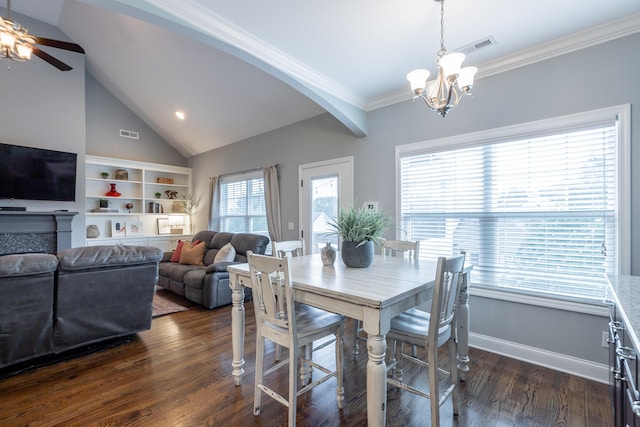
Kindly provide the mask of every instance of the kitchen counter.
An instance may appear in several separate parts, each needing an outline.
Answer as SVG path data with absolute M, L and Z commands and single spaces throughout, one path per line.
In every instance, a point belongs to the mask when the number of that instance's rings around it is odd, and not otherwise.
M 640 349 L 640 341 L 637 334 L 640 333 L 640 276 L 620 275 L 612 275 L 610 274 L 606 276 L 610 286 L 611 294 L 611 298 L 615 303 L 617 307 L 617 312 L 624 322 L 627 327 L 627 332 L 633 343 L 633 348 Z

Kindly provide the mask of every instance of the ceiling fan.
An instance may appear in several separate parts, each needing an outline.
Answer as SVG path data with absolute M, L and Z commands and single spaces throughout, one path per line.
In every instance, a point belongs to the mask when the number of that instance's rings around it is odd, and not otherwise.
M 40 49 L 36 45 L 48 46 L 80 53 L 85 53 L 83 48 L 77 44 L 63 41 L 39 37 L 28 34 L 28 30 L 18 23 L 11 20 L 11 0 L 7 0 L 7 18 L 0 17 L 0 59 L 7 58 L 21 62 L 29 60 L 32 54 L 34 54 L 45 61 L 62 71 L 70 71 L 72 67 Z

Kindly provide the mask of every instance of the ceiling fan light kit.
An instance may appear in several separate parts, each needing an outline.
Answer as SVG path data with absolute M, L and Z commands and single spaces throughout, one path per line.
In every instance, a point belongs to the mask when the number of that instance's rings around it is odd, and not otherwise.
M 0 18 L 0 42 L 2 50 L 0 56 L 3 57 L 22 62 L 30 59 L 33 49 L 32 47 L 35 42 L 35 38 L 28 34 L 28 30 L 18 23 L 7 19 Z
M 5 58 L 19 62 L 23 62 L 31 59 L 32 54 L 34 54 L 55 67 L 62 71 L 68 71 L 73 68 L 41 50 L 35 45 L 38 44 L 81 53 L 85 53 L 81 46 L 73 43 L 33 36 L 29 34 L 27 29 L 20 24 L 11 20 L 11 0 L 7 0 L 7 18 L 0 17 L 0 59 Z
M 475 67 L 469 67 L 461 68 L 465 55 L 459 52 L 447 53 L 444 43 L 444 0 L 433 0 L 440 3 L 441 28 L 440 49 L 436 56 L 438 72 L 434 80 L 428 81 L 430 73 L 427 69 L 417 69 L 407 73 L 407 78 L 410 83 L 411 90 L 414 94 L 414 99 L 422 99 L 428 107 L 437 112 L 444 118 L 449 111 L 457 106 L 464 95 L 470 95 L 475 75 L 479 69 Z

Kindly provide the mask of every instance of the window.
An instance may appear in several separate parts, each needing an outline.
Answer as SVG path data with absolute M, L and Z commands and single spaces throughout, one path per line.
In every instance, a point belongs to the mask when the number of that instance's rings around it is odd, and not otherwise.
M 221 178 L 220 187 L 219 230 L 236 233 L 243 232 L 269 236 L 267 224 L 264 189 L 264 182 L 262 171 L 257 171 L 246 174 L 233 175 Z
M 455 138 L 444 141 L 397 147 L 399 181 L 399 225 L 406 238 L 420 241 L 420 257 L 431 258 L 466 250 L 469 263 L 473 264 L 472 286 L 573 299 L 602 301 L 606 287 L 605 273 L 619 273 L 619 266 L 628 255 L 622 233 L 630 231 L 627 224 L 629 214 L 622 212 L 621 206 L 628 206 L 628 188 L 619 177 L 628 175 L 620 152 L 628 152 L 628 142 L 615 112 L 603 111 Z

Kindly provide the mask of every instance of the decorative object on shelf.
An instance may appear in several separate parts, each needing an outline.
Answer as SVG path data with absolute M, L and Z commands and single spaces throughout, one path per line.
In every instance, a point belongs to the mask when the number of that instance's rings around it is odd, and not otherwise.
M 114 183 L 110 183 L 110 191 L 104 194 L 107 196 L 112 197 L 119 197 L 122 195 L 116 189 L 116 184 Z
M 100 174 L 103 179 L 107 179 L 109 177 L 109 173 L 107 172 L 101 172 Z
M 325 248 L 324 246 L 321 250 L 321 258 L 324 266 L 333 266 L 336 258 L 336 253 L 335 249 L 331 246 L 331 242 L 327 242 Z
M 357 209 L 352 206 L 350 209 L 341 209 L 337 218 L 330 218 L 328 224 L 333 231 L 328 233 L 330 235 L 337 235 L 342 238 L 341 257 L 346 266 L 361 268 L 369 266 L 373 260 L 374 248 L 374 244 L 380 245 L 384 231 L 390 223 L 390 219 L 381 212 L 373 209 L 368 209 L 364 207 Z
M 422 99 L 428 107 L 437 112 L 444 118 L 449 111 L 457 106 L 464 95 L 470 95 L 474 77 L 478 70 L 474 67 L 460 68 L 465 58 L 465 54 L 457 52 L 448 54 L 444 45 L 444 0 L 434 0 L 440 3 L 440 49 L 436 57 L 438 70 L 436 80 L 427 81 L 430 73 L 427 69 L 416 69 L 407 74 L 407 80 L 409 80 L 414 97 Z
M 142 236 L 143 234 L 143 227 L 142 222 L 138 221 L 127 221 L 125 222 L 126 228 L 125 234 L 127 237 L 134 236 Z
M 183 234 L 183 227 L 185 224 L 185 220 L 184 215 L 169 215 L 168 222 L 169 220 L 170 230 L 170 234 Z
M 161 177 L 157 177 L 157 183 L 164 184 L 174 184 L 174 180 L 173 178 Z
M 112 220 L 111 223 L 111 237 L 122 237 L 126 236 L 126 229 L 125 225 L 122 221 Z
M 86 237 L 89 238 L 95 238 L 99 237 L 100 233 L 99 229 L 97 225 L 88 225 L 86 231 Z
M 187 194 L 182 196 L 182 211 L 189 216 L 190 233 L 193 234 L 195 233 L 195 225 L 192 216 L 199 204 L 199 198 L 195 195 L 191 194 Z
M 128 180 L 128 171 L 123 169 L 119 169 L 115 171 L 115 179 L 120 180 Z
M 169 221 L 169 218 L 157 218 L 157 222 L 158 234 L 171 234 L 171 229 Z
M 156 192 L 155 195 L 155 197 L 159 199 L 162 195 L 162 193 L 158 192 Z
M 128 211 L 128 213 L 131 213 L 131 208 L 132 210 L 134 206 L 133 203 L 129 203 L 125 204 L 125 207 Z
M 106 199 L 99 199 L 99 208 L 108 208 L 109 206 L 110 201 Z
M 173 199 L 177 198 L 177 191 L 173 190 L 166 190 L 165 193 L 169 199 Z

